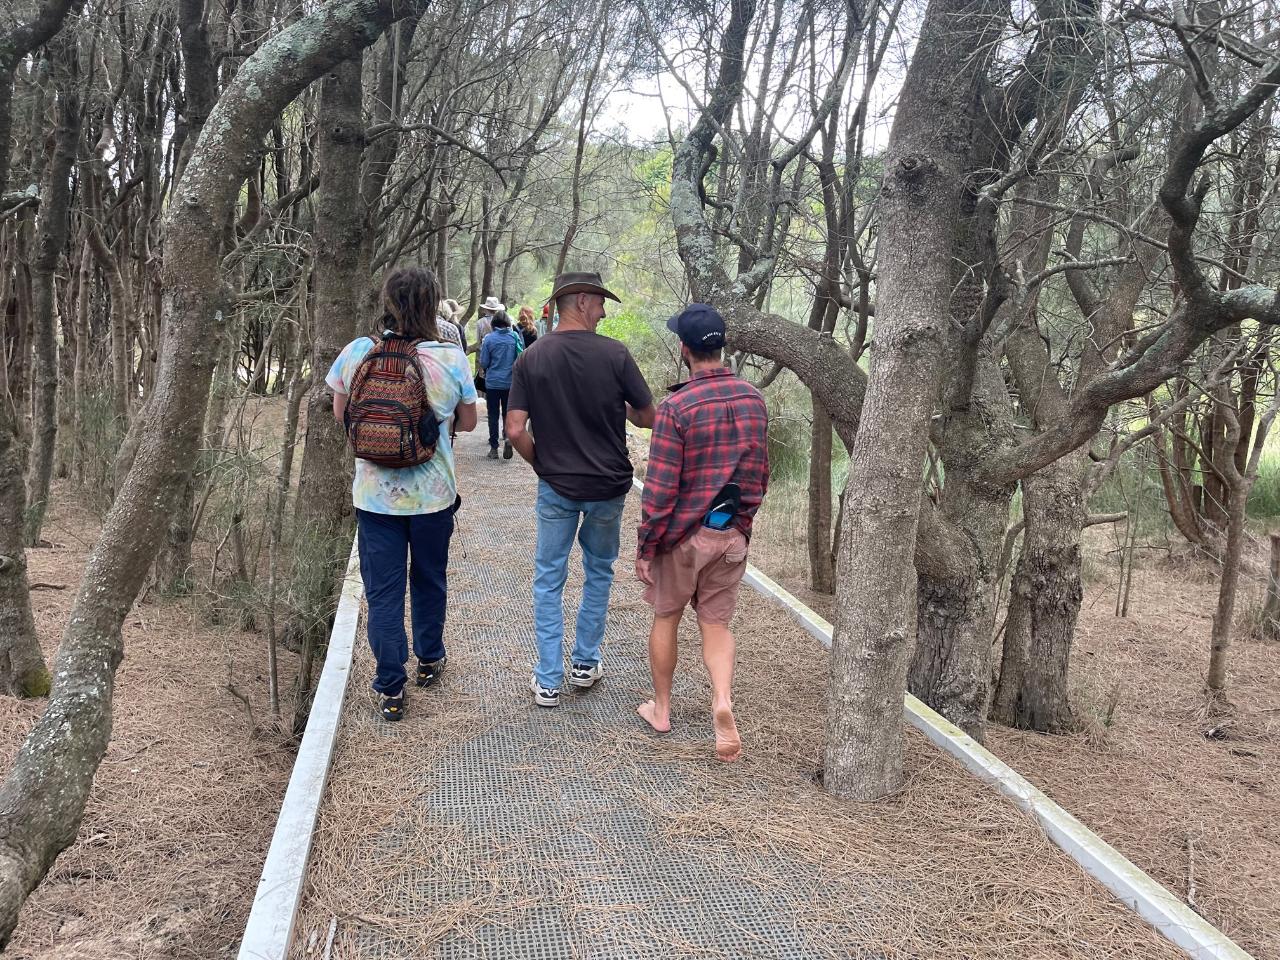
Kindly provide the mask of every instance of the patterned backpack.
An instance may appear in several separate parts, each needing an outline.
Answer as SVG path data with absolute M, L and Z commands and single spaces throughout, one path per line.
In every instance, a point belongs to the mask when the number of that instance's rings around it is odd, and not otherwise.
M 430 403 L 417 354 L 418 344 L 424 341 L 389 334 L 382 340 L 375 339 L 371 350 L 360 363 L 352 378 L 344 421 L 347 436 L 356 457 L 387 468 L 405 468 L 428 462 L 435 454 L 439 436 L 439 424 Z

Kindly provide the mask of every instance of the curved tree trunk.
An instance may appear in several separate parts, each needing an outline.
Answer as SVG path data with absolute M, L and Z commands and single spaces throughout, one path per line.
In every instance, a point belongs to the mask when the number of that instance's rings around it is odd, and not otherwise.
M 374 41 L 395 17 L 425 6 L 382 0 L 333 0 L 277 35 L 248 58 L 215 107 L 187 167 L 183 183 L 165 218 L 164 311 L 166 338 L 137 459 L 104 524 L 102 536 L 89 558 L 59 651 L 53 693 L 48 709 L 24 742 L 0 792 L 0 949 L 8 942 L 24 900 L 77 833 L 92 782 L 110 738 L 114 674 L 122 656 L 121 623 L 133 603 L 164 532 L 170 495 L 185 479 L 196 451 L 212 368 L 208 325 L 224 322 L 230 301 L 219 272 L 222 232 L 259 145 L 283 109 L 316 77 Z
M 80 121 L 77 43 L 70 31 L 64 31 L 52 43 L 54 87 L 57 93 L 55 148 L 49 172 L 49 186 L 40 211 L 35 257 L 32 263 L 35 378 L 32 450 L 28 467 L 25 542 L 30 545 L 37 544 L 46 510 L 56 450 L 58 423 L 58 355 L 56 333 L 54 271 L 67 243 L 71 195 L 70 178 L 79 143 Z
M 1083 593 L 1081 578 L 1081 533 L 1086 521 L 1082 475 L 1083 459 L 1076 453 L 1022 481 L 1022 503 L 1025 521 L 1023 544 L 1011 586 L 1000 677 L 990 716 L 998 722 L 1023 729 L 1054 733 L 1068 732 L 1073 727 L 1068 685 L 1071 648 Z
M 1014 485 L 987 486 L 974 481 L 992 448 L 1011 441 L 1009 400 L 999 367 L 991 356 L 980 356 L 968 409 L 953 410 L 948 423 L 940 428 L 939 449 L 947 469 L 940 506 L 941 520 L 948 528 L 960 560 L 931 570 L 917 565 L 917 640 L 908 676 L 909 690 L 977 740 L 982 740 L 991 692 L 991 639 L 994 629 L 1000 563 Z

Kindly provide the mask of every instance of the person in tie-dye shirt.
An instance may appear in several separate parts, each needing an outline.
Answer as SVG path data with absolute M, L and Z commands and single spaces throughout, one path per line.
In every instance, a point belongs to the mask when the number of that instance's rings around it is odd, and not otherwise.
M 419 267 L 392 270 L 384 282 L 380 336 L 397 335 L 421 340 L 416 351 L 429 400 L 442 427 L 434 456 L 425 463 L 402 469 L 386 468 L 357 458 L 352 493 L 357 519 L 360 562 L 369 612 L 366 632 L 378 666 L 373 688 L 382 698 L 382 715 L 390 721 L 403 718 L 408 648 L 403 615 L 408 557 L 414 652 L 418 661 L 416 684 L 424 688 L 437 680 L 447 663 L 443 633 L 446 613 L 448 552 L 458 497 L 451 431 L 472 431 L 477 424 L 476 394 L 467 359 L 459 345 L 440 341 L 436 325 L 439 291 L 434 274 Z M 325 378 L 333 394 L 333 412 L 342 424 L 350 386 L 361 361 L 374 348 L 374 337 L 363 336 L 345 346 Z

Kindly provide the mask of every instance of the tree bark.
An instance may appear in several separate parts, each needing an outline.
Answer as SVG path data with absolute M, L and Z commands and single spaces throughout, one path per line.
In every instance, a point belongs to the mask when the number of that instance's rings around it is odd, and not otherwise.
M 908 676 L 908 689 L 977 740 L 982 741 L 991 688 L 991 642 L 996 614 L 997 584 L 1013 489 L 1013 484 L 985 484 L 980 479 L 980 466 L 993 450 L 1012 444 L 1012 413 L 1003 377 L 995 358 L 984 351 L 980 354 L 973 389 L 964 409 L 952 409 L 946 422 L 934 432 L 946 473 L 939 508 L 939 523 L 947 530 L 960 560 L 931 569 L 917 564 L 917 640 Z
M 355 334 L 361 296 L 369 282 L 360 257 L 368 222 L 362 203 L 353 202 L 351 184 L 359 182 L 365 139 L 362 112 L 361 58 L 337 65 L 324 80 L 319 116 L 317 216 L 315 231 L 314 275 L 316 283 L 307 420 L 299 492 L 295 514 L 289 600 L 291 618 L 288 642 L 302 651 L 304 669 L 298 673 L 295 726 L 305 722 L 313 651 L 323 642 L 344 557 L 348 554 L 353 516 L 349 498 L 350 462 L 344 430 L 334 419 L 325 378 L 336 357 Z
M 26 504 L 24 474 L 16 402 L 7 389 L 0 391 L 0 690 L 22 696 L 44 696 L 50 691 L 50 677 L 35 632 L 31 609 L 23 536 L 23 515 Z M 8 182 L 13 81 L 16 68 L 29 53 L 49 41 L 57 33 L 76 0 L 44 0 L 31 20 L 18 23 L 8 32 L 0 35 L 0 195 L 5 192 Z M 0 908 L 0 950 L 8 938 Z M 0 824 L 4 815 L 3 792 L 0 792 Z
M 25 540 L 28 545 L 37 544 L 47 505 L 57 441 L 58 350 L 55 329 L 56 300 L 53 275 L 68 238 L 71 195 L 71 174 L 79 143 L 80 115 L 77 42 L 70 31 L 64 31 L 50 44 L 53 63 L 54 88 L 57 94 L 55 145 L 49 172 L 48 189 L 42 204 L 37 229 L 36 254 L 31 266 L 33 289 L 33 316 L 35 360 L 33 427 L 33 444 L 28 468 Z
M 46 696 L 49 692 L 51 680 L 36 633 L 30 602 L 27 564 L 22 536 L 23 492 L 24 487 L 18 437 L 13 418 L 13 408 L 7 395 L 0 390 L 0 692 L 19 697 Z
M 891 135 L 880 201 L 882 219 L 876 334 L 871 371 L 851 463 L 840 558 L 825 751 L 825 786 L 837 795 L 872 801 L 897 791 L 902 783 L 902 700 L 916 627 L 915 544 L 922 489 L 922 470 L 949 332 L 953 238 L 971 152 L 971 127 L 988 45 L 1001 24 L 1001 5 L 983 0 L 930 0 L 917 50 L 907 73 Z
M 831 478 L 833 437 L 831 419 L 816 396 L 811 396 L 812 416 L 810 464 L 809 469 L 807 537 L 810 569 L 810 587 L 816 592 L 829 595 L 835 592 L 835 568 L 832 547 L 832 485 Z
M 1068 732 L 1073 728 L 1068 686 L 1071 648 L 1083 593 L 1081 578 L 1081 530 L 1087 520 L 1083 492 L 1083 458 L 1078 452 L 1022 480 L 1022 504 L 1025 521 L 1023 544 L 1011 586 L 1000 675 L 991 715 L 997 722 L 1023 729 L 1054 733 Z
M 0 791 L 0 949 L 8 942 L 24 900 L 45 875 L 58 853 L 74 841 L 94 777 L 110 737 L 114 674 L 122 656 L 121 624 L 136 597 L 167 522 L 169 493 L 184 481 L 195 456 L 212 368 L 208 326 L 225 322 L 230 300 L 219 274 L 222 232 L 257 149 L 284 108 L 315 78 L 371 43 L 396 18 L 426 5 L 385 0 L 332 0 L 262 45 L 242 66 L 214 108 L 165 218 L 164 313 L 166 336 L 137 459 L 104 524 L 102 536 L 92 552 L 60 646 L 52 698 L 46 712 L 24 742 Z
M 1260 632 L 1264 638 L 1273 641 L 1280 638 L 1280 534 L 1273 533 L 1269 535 L 1270 553 L 1268 582 L 1263 610 L 1261 616 Z

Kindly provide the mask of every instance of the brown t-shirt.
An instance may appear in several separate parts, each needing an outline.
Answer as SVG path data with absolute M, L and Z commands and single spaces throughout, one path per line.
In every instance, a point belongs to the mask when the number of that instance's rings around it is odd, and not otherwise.
M 528 412 L 535 441 L 534 469 L 558 494 L 572 500 L 597 501 L 623 496 L 631 486 L 633 471 L 625 440 L 625 403 L 642 410 L 652 404 L 652 395 L 633 357 L 622 342 L 584 330 L 557 330 L 540 338 L 525 350 L 515 365 L 508 409 Z

